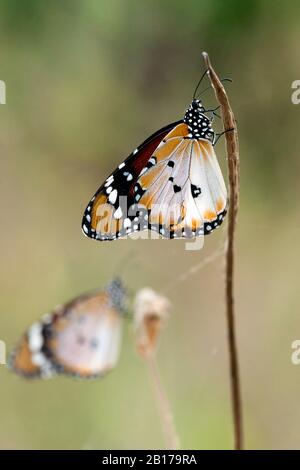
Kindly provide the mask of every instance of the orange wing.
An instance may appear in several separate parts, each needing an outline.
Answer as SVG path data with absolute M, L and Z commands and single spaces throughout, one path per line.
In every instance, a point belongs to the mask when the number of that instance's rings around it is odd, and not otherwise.
M 56 317 L 51 325 L 49 325 L 46 337 L 45 347 L 51 359 L 57 370 L 65 374 L 76 375 L 83 378 L 102 376 L 114 367 L 118 360 L 120 347 L 122 327 L 122 319 L 119 311 L 110 304 L 108 295 L 104 292 L 80 302 L 75 303 L 63 316 Z
M 32 357 L 32 351 L 31 351 L 27 334 L 22 337 L 22 338 L 12 354 L 9 363 L 9 367 L 14 370 L 17 374 L 22 375 L 25 377 L 29 378 L 42 377 L 42 372 L 40 366 L 34 363 Z
M 212 142 L 204 138 L 192 138 L 187 124 L 180 122 L 165 134 L 161 140 L 154 139 L 147 151 L 147 159 L 144 157 L 144 166 L 139 165 L 139 173 L 133 177 L 126 166 L 120 165 L 118 172 L 123 171 L 123 178 L 127 176 L 130 180 L 130 184 L 122 187 L 113 175 L 108 178 L 102 189 L 86 210 L 85 220 L 91 224 L 88 228 L 86 224 L 82 226 L 86 234 L 101 240 L 109 240 L 121 237 L 131 233 L 148 229 L 153 230 L 167 238 L 189 238 L 208 234 L 221 224 L 226 213 L 227 197 L 225 185 Z
M 133 230 L 135 214 L 132 216 L 129 209 L 135 202 L 134 188 L 138 177 L 143 169 L 148 165 L 152 165 L 152 156 L 156 149 L 165 137 L 179 123 L 173 123 L 156 132 L 150 137 L 133 152 L 106 180 L 92 198 L 85 211 L 82 222 L 82 229 L 85 235 L 97 240 L 112 240 L 124 236 Z
M 212 143 L 206 139 L 193 139 L 187 137 L 188 129 L 185 124 L 180 124 L 171 132 L 165 138 L 155 151 L 152 158 L 154 165 L 143 170 L 135 186 L 136 200 L 145 211 L 148 217 L 147 221 L 149 229 L 157 231 L 166 238 L 189 238 L 210 233 L 221 224 L 226 213 L 227 197 L 226 188 Z
M 39 322 L 33 324 L 22 338 L 11 355 L 9 365 L 14 372 L 27 378 L 44 377 L 49 377 L 57 373 L 62 373 L 87 378 L 101 376 L 113 368 L 118 361 L 122 327 L 122 314 L 124 310 L 125 292 L 121 282 L 116 279 L 110 283 L 106 290 L 81 296 L 65 305 L 57 308 L 52 314 L 46 316 Z

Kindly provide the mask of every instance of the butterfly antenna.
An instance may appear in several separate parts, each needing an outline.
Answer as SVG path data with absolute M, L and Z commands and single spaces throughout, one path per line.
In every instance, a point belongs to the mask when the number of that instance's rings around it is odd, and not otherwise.
M 203 93 L 207 91 L 207 90 L 212 88 L 210 84 L 208 87 L 207 87 L 198 94 L 197 98 L 199 98 Z M 223 83 L 224 82 L 228 82 L 232 83 L 232 79 L 230 78 L 226 78 L 219 80 Z M 194 98 L 195 100 L 195 97 Z
M 208 69 L 206 69 L 202 75 L 196 86 L 193 96 L 193 99 L 197 98 L 196 97 L 197 92 L 200 86 L 202 81 L 207 73 L 208 73 Z

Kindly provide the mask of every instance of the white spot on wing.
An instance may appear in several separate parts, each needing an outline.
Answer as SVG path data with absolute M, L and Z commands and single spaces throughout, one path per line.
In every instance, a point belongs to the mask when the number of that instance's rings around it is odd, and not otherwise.
M 43 365 L 47 362 L 45 357 L 43 353 L 39 352 L 32 354 L 32 357 L 31 357 L 33 364 L 37 365 L 35 366 L 43 367 Z
M 119 208 L 115 211 L 114 216 L 115 219 L 120 219 L 122 216 L 123 215 L 121 207 L 117 207 Z
M 112 204 L 114 204 L 116 201 L 118 193 L 116 189 L 114 189 L 110 194 L 108 200 L 109 198 L 109 202 Z
M 32 352 L 34 351 L 38 351 L 42 348 L 43 342 L 42 329 L 42 325 L 38 322 L 33 324 L 30 328 L 28 332 L 28 337 L 29 347 Z
M 111 184 L 114 180 L 114 178 L 112 174 L 106 181 L 105 185 L 103 186 L 107 187 L 111 185 Z
M 127 228 L 131 226 L 131 220 L 128 218 L 127 217 L 124 221 L 124 228 Z

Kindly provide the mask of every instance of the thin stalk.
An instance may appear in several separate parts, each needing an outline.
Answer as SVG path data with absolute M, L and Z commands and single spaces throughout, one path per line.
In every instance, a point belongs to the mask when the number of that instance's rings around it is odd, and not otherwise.
M 151 355 L 145 359 L 148 365 L 151 379 L 153 383 L 155 394 L 159 412 L 161 418 L 163 430 L 168 450 L 180 450 L 180 445 L 179 438 L 176 431 L 173 416 L 168 398 L 165 390 L 162 384 L 159 372 L 155 355 Z
M 234 273 L 235 235 L 236 226 L 239 203 L 239 152 L 237 124 L 225 90 L 219 78 L 211 65 L 209 57 L 207 53 L 203 51 L 202 55 L 208 72 L 207 72 L 217 100 L 220 105 L 225 135 L 229 181 L 229 200 L 228 223 L 228 243 L 226 253 L 226 314 L 227 320 L 229 357 L 230 359 L 230 375 L 232 406 L 235 442 L 234 446 L 237 451 L 243 449 L 243 422 L 241 396 L 240 382 L 238 362 L 238 350 L 236 338 L 235 323 Z

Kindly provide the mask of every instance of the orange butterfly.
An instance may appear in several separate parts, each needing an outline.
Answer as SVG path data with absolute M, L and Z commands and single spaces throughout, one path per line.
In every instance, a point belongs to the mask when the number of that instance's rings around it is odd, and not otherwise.
M 126 297 L 125 291 L 120 281 L 116 279 L 110 283 L 105 290 L 83 295 L 64 305 L 58 307 L 49 315 L 44 316 L 41 321 L 34 323 L 20 340 L 10 358 L 10 368 L 15 372 L 27 378 L 50 377 L 58 373 L 62 373 L 85 378 L 91 378 L 101 376 L 113 368 L 118 360 L 121 340 L 122 322 Z
M 85 235 L 97 240 L 114 240 L 134 232 L 145 230 L 153 230 L 166 238 L 191 238 L 208 234 L 221 225 L 226 214 L 227 200 L 227 191 L 214 149 L 217 139 L 211 123 L 216 110 L 206 110 L 199 99 L 194 98 L 203 76 L 195 89 L 194 97 L 182 120 L 170 124 L 156 132 L 143 143 L 108 177 L 95 194 L 85 210 L 82 222 L 82 229 Z M 206 116 L 208 112 L 212 112 L 211 117 Z

